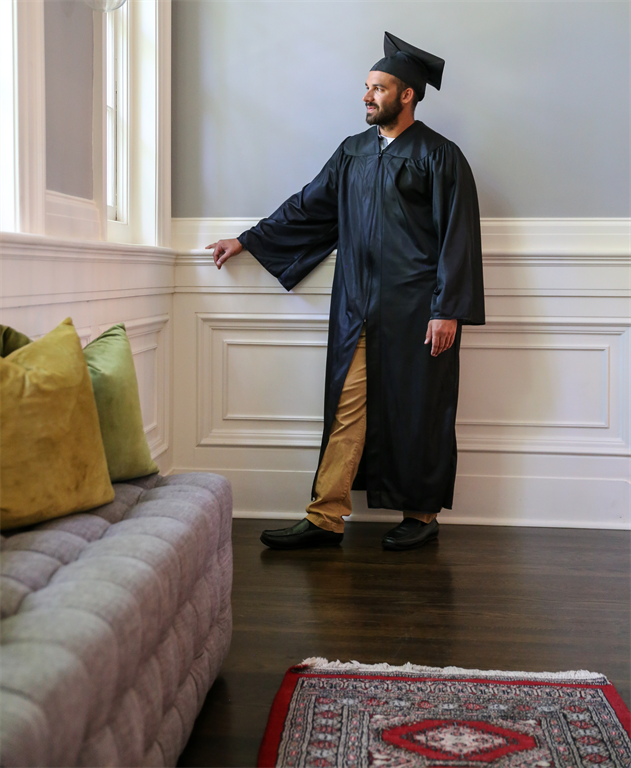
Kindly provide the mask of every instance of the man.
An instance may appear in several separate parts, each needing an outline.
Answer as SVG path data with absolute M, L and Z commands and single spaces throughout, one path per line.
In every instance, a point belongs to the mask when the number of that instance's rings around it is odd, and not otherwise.
M 368 507 L 402 510 L 404 521 L 386 534 L 381 543 L 387 549 L 401 550 L 421 546 L 438 536 L 437 513 L 452 505 L 456 466 L 455 422 L 458 388 L 461 325 L 485 323 L 478 202 L 474 181 L 465 158 L 456 145 L 414 119 L 415 106 L 424 96 L 427 82 L 439 90 L 445 61 L 385 33 L 384 56 L 370 71 L 365 93 L 367 131 L 346 139 L 315 179 L 269 217 L 235 239 L 212 243 L 217 268 L 245 248 L 289 291 L 337 246 L 337 258 L 332 289 L 325 390 L 324 427 L 320 459 L 306 518 L 290 528 L 262 532 L 261 541 L 269 547 L 285 549 L 341 543 L 345 516 L 351 513 L 351 488 L 367 490 Z

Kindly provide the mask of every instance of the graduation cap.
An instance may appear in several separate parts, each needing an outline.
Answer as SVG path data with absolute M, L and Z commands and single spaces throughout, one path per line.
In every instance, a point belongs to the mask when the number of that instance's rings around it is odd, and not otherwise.
M 385 31 L 384 38 L 384 51 L 385 57 L 380 60 L 372 67 L 370 71 L 382 71 L 397 77 L 413 89 L 420 100 L 424 97 L 427 82 L 438 90 L 440 89 L 445 61 L 439 57 L 415 47 Z

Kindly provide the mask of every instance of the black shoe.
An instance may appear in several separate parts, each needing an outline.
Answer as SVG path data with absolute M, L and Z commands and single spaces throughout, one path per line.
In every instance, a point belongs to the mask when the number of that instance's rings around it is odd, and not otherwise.
M 429 523 L 424 522 L 413 518 L 405 518 L 400 524 L 386 533 L 382 540 L 382 545 L 384 549 L 393 550 L 406 550 L 422 546 L 432 540 L 438 537 L 439 525 L 436 519 Z
M 343 538 L 343 533 L 337 533 L 320 528 L 305 518 L 293 526 L 276 530 L 265 530 L 260 537 L 261 542 L 272 549 L 293 549 L 335 545 L 339 545 Z

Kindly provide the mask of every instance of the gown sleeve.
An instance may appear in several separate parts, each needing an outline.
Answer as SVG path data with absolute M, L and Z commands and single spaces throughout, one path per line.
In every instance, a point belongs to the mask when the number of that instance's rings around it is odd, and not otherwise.
M 270 273 L 276 277 L 286 290 L 290 290 L 312 271 L 336 247 L 338 239 L 338 184 L 340 163 L 343 152 L 341 145 L 317 176 L 299 192 L 289 198 L 273 214 L 239 236 L 238 240 Z
M 429 159 L 433 185 L 432 192 L 433 217 L 435 229 L 438 236 L 438 259 L 437 284 L 432 301 L 430 318 L 435 319 L 458 319 L 464 324 L 484 324 L 485 316 L 479 208 L 475 184 L 471 170 L 463 154 L 456 145 L 448 142 L 434 151 Z

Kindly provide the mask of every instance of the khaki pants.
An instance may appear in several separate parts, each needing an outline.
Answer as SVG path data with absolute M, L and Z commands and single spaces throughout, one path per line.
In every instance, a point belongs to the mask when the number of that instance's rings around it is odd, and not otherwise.
M 365 325 L 364 326 L 347 375 L 326 449 L 319 468 L 315 489 L 315 499 L 307 507 L 307 519 L 322 529 L 343 533 L 344 525 L 343 516 L 351 515 L 351 488 L 358 470 L 364 447 L 366 431 L 366 394 L 367 390 Z M 411 517 L 430 523 L 437 515 L 432 513 L 404 512 L 404 517 Z

